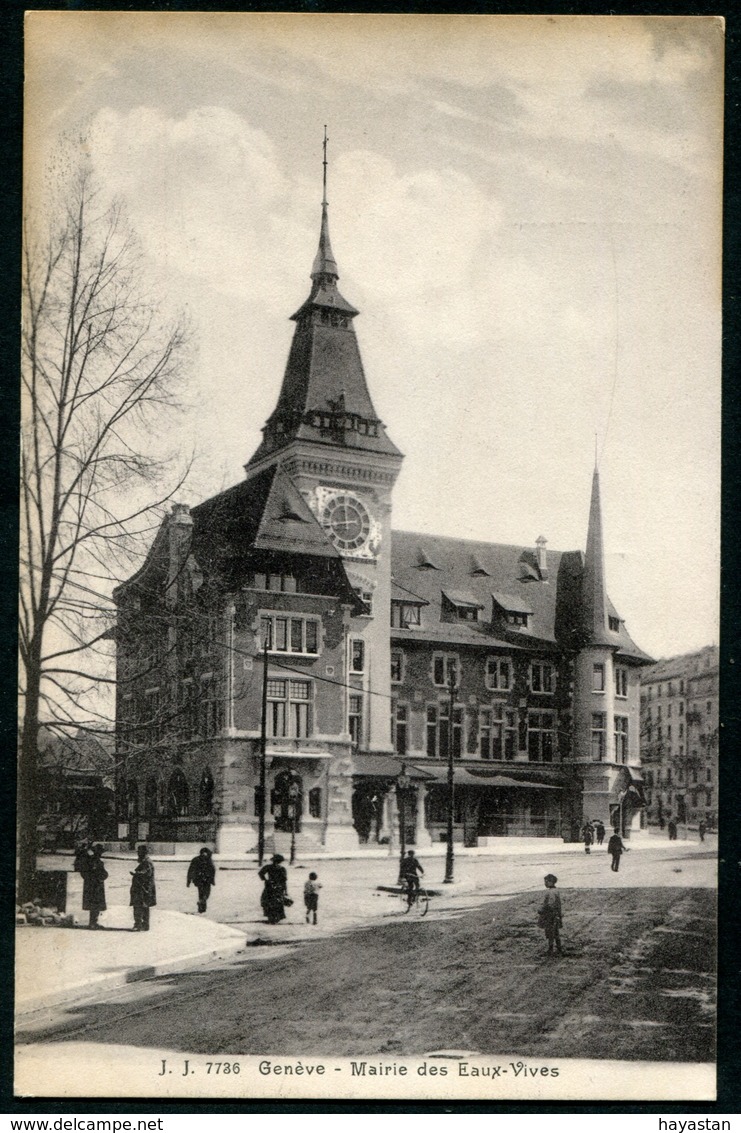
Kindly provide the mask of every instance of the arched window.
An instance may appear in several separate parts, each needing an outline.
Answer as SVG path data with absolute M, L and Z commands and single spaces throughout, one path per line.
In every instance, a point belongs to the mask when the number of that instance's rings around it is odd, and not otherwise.
M 147 779 L 145 789 L 145 816 L 148 818 L 155 817 L 158 812 L 157 781 L 152 777 Z
M 168 787 L 168 810 L 171 816 L 178 817 L 187 816 L 189 811 L 189 789 L 183 772 L 177 767 L 170 777 Z
M 214 790 L 214 780 L 209 767 L 203 770 L 199 786 L 200 814 L 204 815 L 211 814 L 213 810 Z
M 137 817 L 139 813 L 138 784 L 135 780 L 130 780 L 127 784 L 126 792 L 127 804 L 127 818 L 132 819 Z

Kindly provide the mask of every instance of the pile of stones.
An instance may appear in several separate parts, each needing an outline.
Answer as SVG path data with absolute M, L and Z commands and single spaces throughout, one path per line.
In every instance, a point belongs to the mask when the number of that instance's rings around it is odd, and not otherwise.
M 74 927 L 74 917 L 70 914 L 61 913 L 58 909 L 41 905 L 37 900 L 24 903 L 16 907 L 16 925 L 26 925 L 64 927 Z

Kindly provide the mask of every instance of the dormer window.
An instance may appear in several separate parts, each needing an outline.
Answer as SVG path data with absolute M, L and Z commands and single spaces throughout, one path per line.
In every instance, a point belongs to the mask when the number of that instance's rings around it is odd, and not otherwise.
M 608 618 L 608 622 L 610 631 L 618 633 L 620 630 L 620 618 L 615 616 L 611 615 Z
M 391 624 L 392 628 L 406 629 L 421 626 L 421 604 L 412 602 L 404 601 L 392 600 L 391 605 Z
M 441 611 L 443 620 L 454 620 L 475 622 L 479 621 L 479 611 L 483 609 L 483 604 L 470 594 L 453 590 L 441 591 Z
M 532 607 L 519 597 L 495 591 L 492 595 L 493 605 L 493 621 L 504 621 L 506 625 L 518 630 L 530 628 L 530 619 L 533 613 Z

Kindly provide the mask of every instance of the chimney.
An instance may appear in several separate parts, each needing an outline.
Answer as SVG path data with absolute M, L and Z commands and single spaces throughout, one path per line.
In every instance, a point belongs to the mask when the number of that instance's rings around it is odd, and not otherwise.
M 548 578 L 547 557 L 547 553 L 546 549 L 547 541 L 544 536 L 540 535 L 536 541 L 536 552 L 538 569 L 542 580 L 546 581 Z

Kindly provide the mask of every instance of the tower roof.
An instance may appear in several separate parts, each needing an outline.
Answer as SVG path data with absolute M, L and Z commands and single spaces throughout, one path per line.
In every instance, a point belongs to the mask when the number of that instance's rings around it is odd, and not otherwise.
M 338 288 L 339 271 L 330 242 L 326 188 L 326 134 L 324 144 L 324 188 L 318 249 L 312 265 L 310 295 L 292 317 L 296 325 L 277 405 L 263 429 L 263 440 L 246 467 L 250 468 L 285 449 L 291 442 L 299 440 L 398 457 L 400 452 L 386 434 L 384 425 L 377 415 L 369 393 L 353 322 L 358 312 L 341 294 Z
M 593 476 L 588 529 L 582 588 L 582 618 L 585 643 L 599 645 L 614 645 L 614 636 L 609 633 L 608 620 L 600 491 L 598 470 L 596 466 Z

